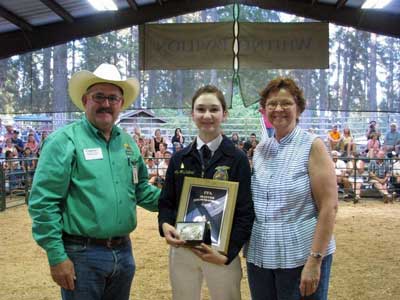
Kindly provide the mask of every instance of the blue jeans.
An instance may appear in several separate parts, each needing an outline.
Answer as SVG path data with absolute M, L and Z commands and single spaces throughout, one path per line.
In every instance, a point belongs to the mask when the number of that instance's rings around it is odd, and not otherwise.
M 130 241 L 112 249 L 103 246 L 64 241 L 64 246 L 68 256 L 74 264 L 76 277 L 75 284 L 75 290 L 71 291 L 69 290 L 61 289 L 62 300 L 128 300 L 131 286 L 135 271 L 135 264 L 132 252 L 131 242 Z
M 324 256 L 321 266 L 321 270 L 320 281 L 316 292 L 308 297 L 301 297 L 299 286 L 300 284 L 301 274 L 303 266 L 291 269 L 267 269 L 258 267 L 251 263 L 247 263 L 248 279 L 252 300 L 315 300 L 327 300 L 328 296 L 328 292 L 330 272 L 332 261 L 332 255 Z

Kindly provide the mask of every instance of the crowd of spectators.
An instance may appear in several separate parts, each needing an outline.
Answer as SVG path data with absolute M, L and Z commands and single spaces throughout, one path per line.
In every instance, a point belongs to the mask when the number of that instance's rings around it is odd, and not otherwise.
M 185 146 L 189 145 L 192 140 L 188 142 L 180 128 L 176 128 L 172 137 L 163 136 L 160 129 L 156 129 L 153 136 L 149 138 L 142 135 L 140 127 L 136 127 L 131 135 L 135 140 L 146 163 L 149 175 L 149 181 L 154 184 L 159 186 L 163 184 L 165 178 L 165 174 L 171 157 L 174 153 L 182 150 Z M 258 141 L 255 133 L 251 133 L 247 140 L 240 138 L 238 133 L 232 133 L 231 139 L 234 145 L 246 153 L 251 164 L 254 151 L 259 141 Z
M 2 170 L 5 176 L 5 181 L 6 191 L 18 188 L 22 188 L 26 180 L 31 180 L 37 163 L 37 159 L 40 154 L 40 150 L 43 142 L 47 135 L 47 132 L 40 133 L 32 128 L 17 128 L 11 123 L 0 124 L 0 161 Z
M 380 132 L 375 121 L 371 121 L 368 125 L 366 132 L 367 143 L 364 151 L 358 152 L 349 128 L 344 128 L 342 134 L 338 131 L 338 126 L 334 125 L 327 135 L 327 144 L 331 152 L 331 156 L 335 167 L 338 187 L 342 187 L 344 192 L 344 197 L 346 200 L 347 196 L 346 190 L 354 194 L 351 196 L 356 204 L 361 197 L 361 189 L 365 184 L 374 189 L 382 196 L 384 203 L 393 203 L 400 193 L 400 133 L 397 129 L 397 123 L 391 123 L 389 128 L 382 141 Z
M 367 183 L 376 188 L 382 195 L 385 202 L 389 202 L 400 194 L 400 133 L 397 129 L 397 123 L 391 123 L 389 129 L 382 140 L 381 133 L 375 121 L 371 121 L 366 131 L 367 144 L 364 150 L 359 152 L 349 127 L 344 127 L 341 133 L 338 125 L 333 125 L 327 136 L 327 146 L 331 152 L 333 163 L 335 164 L 338 186 L 352 192 L 351 196 L 357 203 L 361 196 L 361 188 Z M 24 173 L 33 175 L 44 139 L 49 135 L 47 131 L 39 132 L 32 128 L 16 128 L 11 122 L 0 126 L 0 159 L 2 168 L 11 188 L 23 185 Z M 173 153 L 180 151 L 192 141 L 186 139 L 181 129 L 176 128 L 172 137 L 163 136 L 160 129 L 156 129 L 150 138 L 142 135 L 140 127 L 136 127 L 132 134 L 147 165 L 149 176 L 149 182 L 161 186 L 164 182 L 166 170 Z M 246 153 L 251 164 L 254 151 L 259 142 L 255 133 L 251 133 L 247 138 L 242 138 L 235 131 L 231 136 L 232 143 Z

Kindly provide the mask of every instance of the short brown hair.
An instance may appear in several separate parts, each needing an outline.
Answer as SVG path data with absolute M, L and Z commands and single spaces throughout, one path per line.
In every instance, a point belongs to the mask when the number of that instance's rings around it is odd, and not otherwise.
M 193 96 L 192 99 L 192 110 L 193 112 L 195 102 L 197 98 L 201 96 L 203 94 L 215 94 L 217 98 L 220 102 L 223 110 L 225 112 L 227 109 L 227 107 L 225 99 L 223 94 L 216 86 L 212 85 L 205 85 L 197 90 Z
M 305 109 L 306 105 L 306 101 L 304 97 L 303 92 L 298 86 L 292 78 L 286 77 L 277 77 L 268 83 L 266 87 L 259 93 L 260 97 L 260 106 L 264 109 L 268 97 L 271 93 L 279 91 L 280 89 L 284 89 L 288 91 L 293 97 L 301 114 Z

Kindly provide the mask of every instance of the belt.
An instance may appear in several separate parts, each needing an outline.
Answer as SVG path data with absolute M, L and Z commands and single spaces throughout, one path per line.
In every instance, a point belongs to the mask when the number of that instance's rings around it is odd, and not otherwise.
M 86 237 L 74 235 L 71 235 L 67 233 L 63 232 L 63 236 L 62 237 L 64 241 L 75 243 L 98 245 L 103 246 L 107 248 L 114 248 L 123 245 L 129 241 L 129 236 L 112 237 L 104 239 Z

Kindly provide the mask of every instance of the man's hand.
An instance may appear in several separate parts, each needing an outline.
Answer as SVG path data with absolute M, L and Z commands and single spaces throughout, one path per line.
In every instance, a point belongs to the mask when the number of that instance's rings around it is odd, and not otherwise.
M 194 253 L 204 261 L 215 264 L 219 265 L 223 265 L 227 262 L 228 258 L 224 255 L 221 254 L 207 245 L 203 243 L 201 245 L 196 247 L 190 248 Z
M 185 243 L 185 241 L 179 239 L 179 235 L 176 230 L 173 226 L 167 223 L 163 223 L 162 226 L 163 233 L 167 243 L 172 246 L 175 247 L 183 246 Z
M 59 286 L 67 290 L 74 290 L 75 288 L 74 280 L 76 279 L 75 273 L 74 266 L 71 260 L 67 258 L 67 260 L 53 266 L 50 266 L 50 270 L 52 278 Z

